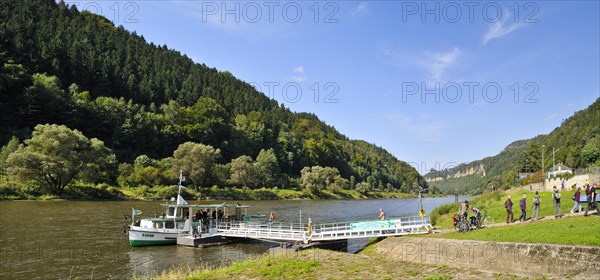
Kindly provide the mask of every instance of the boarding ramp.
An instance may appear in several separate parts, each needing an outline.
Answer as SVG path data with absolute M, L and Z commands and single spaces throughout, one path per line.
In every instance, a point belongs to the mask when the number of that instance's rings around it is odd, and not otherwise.
M 407 235 L 414 234 L 425 234 L 429 232 L 433 229 L 429 217 L 400 217 L 386 220 L 345 222 L 337 223 L 315 224 L 311 231 L 304 225 L 296 223 L 254 222 L 222 222 L 217 225 L 217 234 L 227 237 L 238 237 L 263 240 L 286 241 L 301 241 L 305 242 L 326 241 L 331 241 L 349 239 Z

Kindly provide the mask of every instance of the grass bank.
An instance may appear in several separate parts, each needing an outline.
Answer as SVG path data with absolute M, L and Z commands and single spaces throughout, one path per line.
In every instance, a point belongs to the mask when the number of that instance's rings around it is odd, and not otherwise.
M 452 267 L 445 265 L 429 265 L 392 260 L 372 253 L 351 254 L 324 250 L 316 249 L 312 250 L 274 255 L 268 255 L 255 259 L 250 259 L 227 267 L 215 268 L 201 268 L 179 267 L 164 272 L 151 279 L 300 279 L 425 279 L 430 280 L 461 279 L 471 279 L 475 278 L 488 279 L 522 279 L 515 275 L 480 271 L 475 269 L 467 269 Z
M 593 215 L 587 217 L 579 216 L 565 217 L 561 219 L 543 220 L 532 222 L 526 222 L 509 226 L 496 227 L 472 231 L 465 233 L 453 232 L 429 235 L 432 238 L 445 238 L 463 240 L 495 241 L 502 242 L 543 243 L 570 245 L 579 245 L 600 246 L 600 217 Z
M 527 217 L 529 218 L 533 213 L 533 199 L 534 193 L 528 190 L 522 189 L 511 189 L 505 192 L 499 191 L 483 194 L 475 197 L 469 202 L 469 206 L 474 206 L 481 210 L 486 210 L 494 219 L 496 223 L 505 223 L 506 217 L 506 211 L 504 207 L 504 203 L 508 195 L 512 195 L 514 219 L 518 219 L 521 213 L 519 206 L 519 201 L 524 193 L 527 195 Z M 441 229 L 447 229 L 452 228 L 452 216 L 457 213 L 460 205 L 452 203 L 440 206 L 431 212 L 431 220 L 435 227 Z M 552 192 L 540 192 L 540 208 L 539 217 L 550 216 L 554 216 L 554 206 L 552 200 Z M 573 201 L 571 198 L 575 191 L 565 191 L 561 193 L 561 213 L 568 213 L 573 206 Z

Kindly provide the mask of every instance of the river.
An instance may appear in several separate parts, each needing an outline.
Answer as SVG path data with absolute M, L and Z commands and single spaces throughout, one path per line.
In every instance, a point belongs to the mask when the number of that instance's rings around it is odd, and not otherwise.
M 198 249 L 174 246 L 137 247 L 132 249 L 123 230 L 124 214 L 130 214 L 132 208 L 139 209 L 143 212 L 143 216 L 151 216 L 162 211 L 158 202 L 147 202 L 129 201 L 121 202 L 57 201 L 0 201 L 0 279 L 69 278 L 91 279 L 91 277 L 104 279 L 111 278 L 121 279 L 133 276 L 147 276 L 156 274 L 166 269 L 182 265 L 197 266 L 216 266 L 243 259 L 260 256 L 269 250 L 273 245 L 268 243 L 243 243 Z M 361 200 L 336 200 L 238 201 L 229 201 L 251 206 L 249 213 L 267 215 L 274 210 L 277 221 L 299 223 L 301 214 L 304 223 L 310 217 L 317 223 L 377 219 L 379 208 L 383 208 L 387 217 L 407 216 L 416 215 L 418 210 L 418 199 L 405 199 Z M 454 201 L 454 196 L 433 198 L 425 198 L 423 202 L 427 213 L 437 206 Z M 366 240 L 350 240 L 348 246 L 348 251 L 353 252 L 365 245 Z M 221 203 L 224 201 L 203 201 L 198 204 Z

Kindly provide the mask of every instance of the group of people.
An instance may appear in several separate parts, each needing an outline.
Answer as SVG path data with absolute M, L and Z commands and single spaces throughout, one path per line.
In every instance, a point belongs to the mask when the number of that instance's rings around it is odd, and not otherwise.
M 211 211 L 213 212 L 211 213 L 209 209 L 203 210 L 205 209 L 199 209 L 201 210 L 197 210 L 193 218 L 194 221 L 199 221 L 201 220 L 207 223 L 209 219 L 223 219 L 224 215 L 224 212 L 220 209 Z
M 481 218 L 481 212 L 478 208 L 474 207 L 469 207 L 468 200 L 465 200 L 461 205 L 458 213 L 462 218 L 466 220 L 470 209 L 473 212 L 474 216 L 471 216 L 471 224 L 476 225 L 480 224 Z
M 586 192 L 587 202 L 588 205 L 585 210 L 584 216 L 587 216 L 590 210 L 596 209 L 596 214 L 600 216 L 600 210 L 598 210 L 596 194 L 597 196 L 597 184 L 590 185 L 587 181 L 584 187 Z M 564 215 L 561 214 L 561 193 L 555 185 L 553 188 L 552 199 L 554 207 L 554 214 L 555 218 L 560 218 Z M 577 187 L 576 191 L 572 198 L 574 202 L 573 208 L 570 210 L 570 214 L 574 214 L 575 209 L 579 208 L 577 213 L 581 213 L 582 206 L 581 199 L 581 187 Z M 539 212 L 541 200 L 538 190 L 536 191 L 533 200 L 533 214 L 530 220 L 539 220 Z M 513 223 L 513 213 L 512 211 L 513 203 L 509 194 L 508 197 L 504 204 L 506 211 L 506 223 Z M 518 221 L 525 221 L 527 218 L 526 212 L 527 208 L 526 193 L 522 197 L 519 201 L 519 206 L 521 210 L 521 214 Z
M 597 184 L 590 185 L 588 181 L 584 186 L 586 194 L 587 202 L 588 205 L 584 214 L 584 216 L 587 216 L 589 210 L 596 209 L 597 215 L 600 215 L 600 211 L 597 205 Z M 582 188 L 577 186 L 575 193 L 572 198 L 574 205 L 570 212 L 572 214 L 574 214 L 574 210 L 578 207 L 578 213 L 581 213 L 582 204 L 581 199 L 581 193 Z
M 513 204 L 511 195 L 508 195 L 508 199 L 503 203 L 507 213 L 506 216 L 506 223 L 512 223 L 513 221 L 514 215 L 512 210 Z M 525 221 L 527 218 L 526 209 L 527 211 L 527 200 L 526 202 L 527 195 L 523 194 L 522 198 L 519 201 L 519 206 L 521 210 L 521 214 L 518 219 L 520 221 Z M 533 200 L 533 212 L 532 219 L 539 219 L 540 197 L 538 191 L 536 191 Z

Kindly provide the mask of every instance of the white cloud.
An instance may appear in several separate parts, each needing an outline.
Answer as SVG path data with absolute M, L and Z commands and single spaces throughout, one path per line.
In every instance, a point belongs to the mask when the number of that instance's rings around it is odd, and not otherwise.
M 460 50 L 456 47 L 452 51 L 446 52 L 431 53 L 426 53 L 424 58 L 421 62 L 426 69 L 428 69 L 431 78 L 436 81 L 440 81 L 443 75 L 447 69 L 453 65 L 458 58 L 460 54 Z
M 544 118 L 544 122 L 546 122 L 550 121 L 555 118 L 557 117 L 557 113 L 554 113 L 545 117 Z
M 293 70 L 294 73 L 303 73 L 304 71 L 304 67 L 302 66 L 296 66 L 298 67 L 294 67 Z
M 411 68 L 418 67 L 425 71 L 427 74 L 428 83 L 444 82 L 447 71 L 457 64 L 464 53 L 457 47 L 445 52 L 436 52 L 426 51 L 419 53 L 402 52 L 386 47 L 381 47 L 380 50 L 384 56 L 386 56 L 386 62 L 390 63 L 394 66 L 400 68 Z
M 292 69 L 293 74 L 291 75 L 293 76 L 289 76 L 288 79 L 294 82 L 296 82 L 300 83 L 305 81 L 306 80 L 306 76 L 302 74 L 306 71 L 305 70 L 303 66 L 297 66 Z
M 451 127 L 450 123 L 445 120 L 438 120 L 431 116 L 424 114 L 422 114 L 414 118 L 399 114 L 387 115 L 388 120 L 395 124 L 398 130 L 399 130 L 405 135 L 410 138 L 415 138 L 422 141 L 435 142 L 441 140 L 447 129 Z
M 517 22 L 513 22 L 513 13 L 506 11 L 503 13 L 505 17 L 498 21 L 491 24 L 489 28 L 483 37 L 483 44 L 485 44 L 491 40 L 505 36 L 513 32 L 526 26 L 527 24 L 521 21 Z
M 363 16 L 369 13 L 370 11 L 370 10 L 367 3 L 365 2 L 360 2 L 357 7 L 352 10 L 351 15 L 355 17 L 358 17 Z
M 302 82 L 306 80 L 306 77 L 304 76 L 291 76 L 290 79 L 295 82 Z

